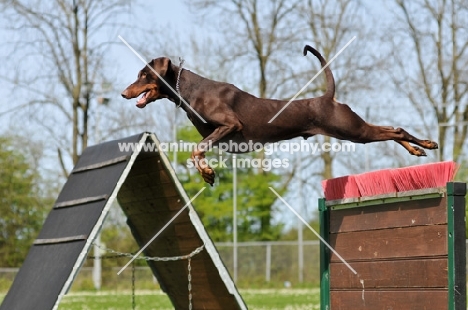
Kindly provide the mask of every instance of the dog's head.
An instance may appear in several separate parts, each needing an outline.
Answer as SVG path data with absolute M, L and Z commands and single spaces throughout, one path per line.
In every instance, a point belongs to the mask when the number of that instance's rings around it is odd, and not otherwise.
M 138 98 L 141 94 L 142 96 L 137 102 L 136 107 L 143 108 L 148 104 L 156 100 L 169 97 L 169 89 L 166 84 L 167 83 L 173 87 L 174 81 L 174 72 L 172 68 L 171 60 L 168 58 L 163 57 L 154 59 L 147 64 L 138 74 L 137 80 L 126 88 L 121 95 L 126 99 Z M 164 78 L 164 81 L 160 80 Z

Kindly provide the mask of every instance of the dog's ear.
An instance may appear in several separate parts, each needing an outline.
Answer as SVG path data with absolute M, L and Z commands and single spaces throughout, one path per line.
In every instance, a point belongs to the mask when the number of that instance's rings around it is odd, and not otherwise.
M 152 60 L 152 66 L 158 74 L 162 77 L 166 76 L 172 69 L 172 63 L 170 59 L 166 57 L 160 57 L 162 58 L 157 58 Z

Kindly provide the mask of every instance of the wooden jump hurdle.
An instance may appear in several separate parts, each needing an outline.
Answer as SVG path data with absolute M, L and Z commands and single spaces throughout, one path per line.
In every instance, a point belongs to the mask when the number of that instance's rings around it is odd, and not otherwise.
M 391 195 L 346 199 L 331 201 L 319 199 L 320 224 L 321 236 L 358 272 L 356 276 L 328 248 L 321 244 L 321 309 L 334 310 L 417 309 L 466 310 L 466 258 L 465 205 L 466 183 L 447 183 L 447 187 L 396 193 Z

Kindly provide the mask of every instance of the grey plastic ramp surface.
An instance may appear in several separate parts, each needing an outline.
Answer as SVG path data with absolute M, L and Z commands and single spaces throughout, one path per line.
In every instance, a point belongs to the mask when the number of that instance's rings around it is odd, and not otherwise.
M 123 139 L 103 143 L 86 149 L 64 186 L 44 224 L 39 236 L 32 246 L 0 308 L 0 310 L 40 310 L 57 309 L 61 299 L 67 292 L 85 259 L 93 241 L 99 231 L 113 201 L 117 196 L 124 212 L 128 217 L 128 223 L 138 244 L 142 246 L 181 208 L 190 202 L 167 158 L 163 153 L 141 149 L 131 149 L 121 152 L 119 143 L 141 143 L 160 144 L 155 135 L 144 133 Z M 219 255 L 205 230 L 191 203 L 188 208 L 146 249 L 145 255 L 163 257 L 183 255 L 190 253 L 198 246 L 204 245 L 204 249 L 192 258 L 192 301 L 193 309 L 247 309 Z M 148 262 L 149 266 L 176 309 L 188 309 L 188 296 L 187 259 L 173 262 Z
M 87 252 L 82 253 L 92 232 L 101 216 L 106 205 L 128 162 L 128 160 L 98 168 L 75 173 L 71 173 L 46 220 L 36 241 L 32 246 L 12 285 L 0 307 L 1 310 L 40 310 L 53 309 L 56 305 L 59 297 L 68 280 L 77 273 L 76 267 L 81 265 L 86 256 Z M 121 153 L 118 148 L 116 141 L 109 142 L 87 148 L 80 158 L 74 170 L 91 165 L 111 160 L 118 157 L 131 155 L 131 152 Z M 118 141 L 123 142 L 137 143 L 141 138 L 142 134 Z M 100 197 L 102 199 L 92 199 L 87 202 L 85 198 Z

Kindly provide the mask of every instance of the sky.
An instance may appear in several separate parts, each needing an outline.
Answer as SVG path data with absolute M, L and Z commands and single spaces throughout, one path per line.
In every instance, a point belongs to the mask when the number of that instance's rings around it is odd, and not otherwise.
M 142 6 L 140 1 L 134 1 L 128 13 L 122 17 L 126 22 L 136 26 L 148 32 L 145 38 L 161 41 L 175 39 L 181 42 L 189 40 L 191 35 L 198 35 L 203 36 L 208 30 L 195 21 L 205 17 L 195 16 L 189 12 L 182 0 L 156 0 L 158 1 L 145 2 Z M 143 66 L 142 61 L 117 37 L 105 39 L 116 42 L 109 50 L 118 68 L 117 87 L 124 89 L 127 85 L 135 80 L 137 73 Z M 21 98 L 21 92 L 14 90 L 6 83 L 0 82 L 0 130 L 7 130 L 10 126 L 19 124 L 11 124 L 9 117 L 5 112 L 17 107 L 22 102 L 14 98 Z M 386 1 L 379 1 L 365 0 L 364 5 L 369 15 L 384 21 L 388 18 L 388 9 L 385 4 Z M 128 29 L 120 35 L 131 45 L 135 46 L 142 43 L 135 40 L 141 40 L 141 36 L 132 36 L 132 29 Z M 52 154 L 49 161 L 45 164 L 52 169 L 56 167 L 56 158 Z M 118 104 L 124 104 L 134 106 L 134 103 L 127 102 L 118 96 L 112 99 Z M 4 42 L 9 40 L 2 29 L 2 22 L 0 18 L 0 36 Z M 160 51 L 155 50 L 151 55 L 144 56 L 151 58 L 162 56 Z M 5 49 L 0 47 L 0 59 L 5 56 Z M 372 108 L 372 113 L 379 113 L 380 106 Z M 178 38 L 171 38 L 166 34 L 178 33 Z M 159 113 L 157 109 L 148 110 L 143 113 Z M 375 29 L 379 32 L 379 27 L 383 27 L 381 23 L 375 23 Z M 35 139 L 34 135 L 41 135 L 35 132 L 31 139 Z M 35 131 L 35 128 L 28 128 L 28 130 Z M 31 122 L 24 125 L 31 126 Z M 144 52 L 137 49 L 137 52 Z
M 170 29 L 171 33 L 175 29 L 180 36 L 187 34 L 192 30 L 191 21 L 193 17 L 189 12 L 182 0 L 172 0 L 170 1 L 160 0 L 144 4 L 143 11 L 139 4 L 131 5 L 132 22 L 139 23 L 138 16 L 145 16 L 143 26 L 149 30 L 151 37 L 154 37 L 154 40 L 165 40 L 169 39 L 165 35 L 165 29 Z M 136 70 L 140 70 L 143 64 L 117 36 L 115 41 L 121 43 L 115 47 L 115 53 L 121 56 L 125 61 L 119 63 L 125 71 L 125 75 L 136 77 Z M 130 45 L 134 46 L 136 42 L 134 42 L 131 36 L 121 35 Z M 154 55 L 147 55 L 155 58 L 160 56 L 156 50 Z M 142 53 L 141 50 L 136 52 Z

